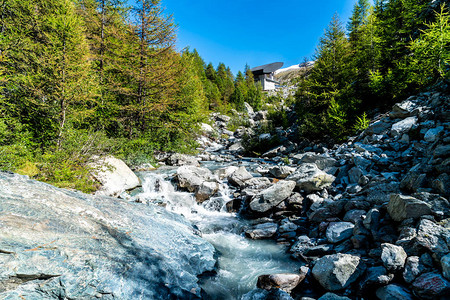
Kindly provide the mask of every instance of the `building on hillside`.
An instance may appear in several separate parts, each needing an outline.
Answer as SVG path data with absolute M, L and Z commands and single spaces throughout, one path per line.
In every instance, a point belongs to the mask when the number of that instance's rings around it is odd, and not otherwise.
M 276 89 L 280 83 L 274 79 L 274 73 L 283 66 L 283 62 L 276 62 L 274 63 L 268 64 L 260 66 L 253 68 L 250 70 L 253 74 L 255 81 L 256 82 L 260 82 L 264 91 L 268 91 Z

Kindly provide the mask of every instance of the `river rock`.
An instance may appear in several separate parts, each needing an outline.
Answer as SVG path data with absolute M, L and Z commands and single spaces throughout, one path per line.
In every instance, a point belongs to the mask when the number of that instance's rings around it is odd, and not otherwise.
M 293 300 L 293 298 L 287 293 L 286 292 L 279 289 L 272 289 L 268 291 L 269 290 L 261 289 L 255 289 L 242 296 L 241 300 L 269 300 L 267 299 L 274 300 Z
M 401 286 L 397 284 L 392 284 L 379 288 L 376 292 L 376 296 L 381 300 L 389 300 L 393 299 L 398 300 L 413 300 L 413 296 L 411 294 L 406 288 Z
M 426 299 L 438 299 L 442 296 L 448 296 L 450 292 L 450 282 L 443 277 L 437 273 L 429 272 L 431 273 L 426 273 L 421 275 L 413 282 L 412 286 L 415 294 L 419 297 Z
M 286 178 L 287 180 L 291 180 L 296 182 L 296 186 L 300 189 L 302 189 L 309 193 L 309 192 L 318 191 L 330 186 L 334 181 L 335 177 L 326 173 L 318 168 L 315 164 L 311 163 L 302 163 L 297 169 L 294 174 L 291 175 Z
M 353 233 L 354 224 L 349 222 L 337 222 L 335 223 L 331 223 L 328 227 L 326 231 L 326 235 L 327 239 L 330 243 L 338 243 L 342 241 L 351 237 Z
M 123 161 L 112 156 L 101 157 L 103 158 L 95 157 L 93 158 L 94 162 L 89 165 L 94 169 L 93 175 L 101 184 L 101 188 L 96 193 L 96 195 L 101 195 L 117 197 L 125 191 L 138 187 L 140 183 L 139 179 L 127 165 Z
M 317 260 L 317 261 L 312 270 L 312 274 L 317 281 L 327 290 L 332 291 L 340 290 L 347 287 L 361 276 L 364 271 L 365 267 L 361 262 L 359 257 L 352 255 L 338 253 L 340 254 L 327 255 Z
M 229 183 L 240 188 L 243 188 L 245 185 L 245 181 L 254 177 L 248 172 L 244 166 L 241 166 L 229 176 L 228 175 L 228 179 Z
M 187 189 L 190 192 L 195 192 L 202 184 L 202 183 L 211 179 L 212 175 L 211 171 L 205 168 L 198 167 L 192 166 L 182 166 L 177 169 L 175 176 L 176 180 L 177 179 L 179 187 Z
M 261 275 L 258 277 L 257 286 L 259 288 L 269 290 L 273 288 L 278 288 L 288 293 L 289 293 L 299 285 L 299 283 L 303 281 L 307 274 L 309 269 L 307 267 L 303 267 L 303 269 L 301 269 L 302 273 L 298 274 L 289 273 L 275 274 L 265 275 Z
M 215 173 L 221 180 L 228 177 L 232 174 L 237 170 L 238 170 L 238 167 L 234 166 L 230 166 L 228 167 L 219 169 L 215 171 Z
M 268 188 L 272 183 L 270 179 L 266 177 L 254 177 L 245 181 L 245 188 L 249 188 L 253 190 L 262 190 Z
M 271 209 L 279 204 L 291 195 L 296 185 L 296 183 L 292 181 L 287 181 L 281 180 L 276 183 L 270 187 L 264 190 L 254 197 L 254 199 L 250 202 L 249 206 L 252 211 L 262 213 L 267 211 Z
M 417 199 L 413 197 L 396 194 L 391 194 L 387 209 L 393 220 L 398 221 L 402 221 L 409 218 L 416 218 L 420 217 L 424 215 L 431 214 L 431 207 L 425 202 Z
M 275 166 L 270 168 L 269 169 L 269 173 L 276 178 L 280 179 L 284 179 L 288 176 L 295 172 L 295 168 L 290 167 L 286 166 Z
M 267 222 L 267 223 L 258 224 L 251 229 L 246 230 L 245 232 L 246 236 L 252 239 L 266 239 L 271 238 L 276 234 L 278 227 L 279 226 L 275 223 L 271 222 Z
M 200 166 L 199 160 L 194 156 L 187 155 L 185 154 L 175 153 L 173 154 L 172 154 L 167 158 L 166 163 L 171 166 L 185 166 L 189 165 L 194 166 Z
M 382 250 L 381 260 L 382 260 L 384 265 L 388 270 L 393 272 L 401 270 L 404 267 L 407 256 L 407 255 L 403 248 L 399 246 L 394 245 L 387 243 L 383 243 L 381 246 Z
M 0 286 L 8 288 L 0 291 L 0 299 L 94 299 L 101 297 L 108 299 L 185 299 L 201 297 L 201 290 L 198 284 L 198 275 L 214 269 L 216 262 L 214 258 L 215 251 L 212 245 L 193 233 L 194 229 L 184 218 L 157 206 L 132 203 L 115 198 L 94 196 L 57 188 L 47 184 L 31 180 L 24 176 L 0 173 L 0 253 Z
M 195 195 L 197 202 L 201 203 L 208 199 L 216 193 L 219 189 L 219 184 L 216 182 L 208 182 L 206 181 L 201 183 L 196 192 Z

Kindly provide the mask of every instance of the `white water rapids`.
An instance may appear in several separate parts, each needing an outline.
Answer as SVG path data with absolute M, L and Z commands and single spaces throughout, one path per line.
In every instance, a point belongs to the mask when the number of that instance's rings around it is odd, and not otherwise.
M 169 210 L 185 216 L 190 222 L 196 226 L 201 233 L 203 238 L 213 244 L 218 253 L 217 275 L 202 279 L 201 286 L 209 299 L 240 299 L 242 295 L 255 288 L 258 275 L 291 272 L 297 272 L 300 265 L 289 257 L 284 246 L 277 244 L 273 241 L 252 240 L 245 237 L 242 232 L 249 226 L 249 222 L 240 218 L 237 214 L 226 212 L 225 205 L 230 199 L 232 192 L 225 181 L 221 182 L 219 191 L 216 196 L 201 204 L 197 204 L 193 194 L 176 190 L 170 181 L 177 168 L 164 167 L 152 172 L 144 172 L 140 174 L 143 179 L 143 192 L 134 197 L 145 203 L 149 202 L 163 205 Z M 203 165 L 213 170 L 223 166 L 216 164 Z

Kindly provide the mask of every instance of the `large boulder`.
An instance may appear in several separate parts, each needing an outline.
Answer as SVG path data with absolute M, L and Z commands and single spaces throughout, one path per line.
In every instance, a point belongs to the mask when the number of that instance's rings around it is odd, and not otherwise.
M 420 217 L 424 215 L 431 214 L 431 207 L 425 202 L 409 196 L 405 196 L 400 194 L 390 194 L 390 200 L 388 204 L 387 209 L 389 213 L 393 220 L 398 221 L 402 221 L 409 218 L 416 218 Z
M 96 193 L 97 195 L 101 195 L 117 197 L 125 191 L 138 187 L 140 183 L 139 179 L 127 165 L 123 161 L 112 156 L 108 156 L 104 157 L 94 157 L 90 166 L 93 168 L 93 177 L 101 183 L 101 187 Z
M 312 270 L 312 274 L 316 280 L 320 283 L 323 288 L 330 291 L 335 291 L 343 289 L 347 287 L 361 276 L 365 269 L 365 267 L 362 263 L 360 258 L 356 256 L 348 254 L 340 254 L 327 255 L 319 259 L 314 266 Z
M 349 222 L 337 222 L 329 225 L 326 231 L 326 236 L 328 240 L 328 242 L 333 243 L 338 243 L 342 241 L 351 237 L 353 233 L 354 224 Z
M 419 224 L 415 241 L 418 245 L 428 250 L 440 260 L 442 256 L 444 256 L 450 252 L 450 230 L 431 221 L 426 219 L 422 219 Z
M 403 269 L 407 257 L 406 253 L 402 247 L 387 243 L 383 243 L 381 246 L 382 250 L 381 260 L 382 260 L 385 267 L 390 271 L 394 272 Z
M 409 117 L 392 125 L 391 130 L 391 135 L 395 137 L 396 137 L 405 133 L 409 133 L 407 132 L 415 125 L 416 125 L 418 120 L 417 117 Z
M 264 190 L 254 197 L 254 199 L 250 202 L 249 206 L 252 211 L 256 212 L 263 213 L 273 208 L 290 196 L 294 189 L 297 184 L 293 181 L 287 181 L 281 180 L 276 183 L 270 187 Z
M 244 166 L 241 166 L 230 175 L 228 176 L 228 180 L 230 184 L 237 187 L 242 188 L 245 186 L 245 181 L 249 180 L 250 179 L 254 177 L 248 172 Z
M 261 275 L 258 277 L 257 286 L 259 288 L 269 290 L 273 288 L 278 288 L 286 292 L 290 293 L 294 289 L 304 280 L 309 269 L 307 267 L 303 267 L 300 269 L 301 273 L 300 274 L 288 273 L 275 274 L 265 275 Z
M 325 170 L 331 168 L 335 166 L 337 162 L 336 159 L 322 155 L 312 152 L 305 152 L 307 153 L 298 154 L 294 155 L 293 158 L 294 163 L 299 163 L 297 164 L 306 163 L 314 163 L 321 170 Z
M 288 180 L 295 181 L 298 188 L 306 191 L 307 192 L 319 191 L 325 188 L 330 186 L 334 181 L 335 177 L 326 173 L 327 172 L 322 171 L 313 163 L 302 163 L 297 169 L 294 174 L 291 175 L 286 178 Z
M 196 192 L 201 185 L 206 181 L 212 180 L 212 175 L 211 171 L 205 168 L 198 167 L 192 166 L 180 166 L 177 170 L 175 177 L 178 182 L 179 187 L 186 189 L 190 192 Z
M 258 224 L 252 228 L 245 231 L 246 236 L 252 239 L 266 239 L 271 238 L 277 233 L 278 225 L 275 223 L 269 222 Z
M 205 181 L 198 188 L 195 194 L 196 200 L 201 203 L 208 199 L 215 194 L 219 189 L 219 185 L 217 182 Z
M 198 284 L 198 275 L 214 269 L 216 262 L 214 258 L 215 251 L 212 245 L 194 234 L 194 228 L 182 217 L 154 205 L 145 205 L 108 197 L 99 197 L 61 189 L 17 175 L 0 173 L 0 253 L 0 299 L 95 299 L 101 297 L 107 299 L 188 299 L 201 297 L 201 290 Z

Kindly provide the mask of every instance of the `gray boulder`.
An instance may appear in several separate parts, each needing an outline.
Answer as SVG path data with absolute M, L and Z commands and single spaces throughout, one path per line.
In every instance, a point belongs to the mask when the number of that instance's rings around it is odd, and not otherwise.
M 228 179 L 229 183 L 240 188 L 243 188 L 245 185 L 245 181 L 249 180 L 250 179 L 254 177 L 248 172 L 244 166 L 242 166 L 240 167 L 230 175 L 229 174 Z
M 198 275 L 214 269 L 215 263 L 213 246 L 193 233 L 195 229 L 183 218 L 157 206 L 131 203 L 115 198 L 94 196 L 57 188 L 43 183 L 31 180 L 24 176 L 0 173 L 0 219 L 2 223 L 0 230 L 0 286 L 9 288 L 0 291 L 0 299 L 95 299 L 101 296 L 107 299 L 143 299 L 172 298 L 185 299 L 201 297 L 201 290 L 198 284 Z
M 216 182 L 209 182 L 205 181 L 199 186 L 195 194 L 195 195 L 197 202 L 201 203 L 208 199 L 215 194 L 216 194 L 219 189 L 219 184 Z
M 388 212 L 394 221 L 402 221 L 409 218 L 416 218 L 420 217 L 424 215 L 431 214 L 431 207 L 425 202 L 417 199 L 413 197 L 396 194 L 390 195 L 390 200 L 387 207 Z
M 238 167 L 234 166 L 230 166 L 228 167 L 219 169 L 215 171 L 215 173 L 221 180 L 228 177 L 232 174 L 237 170 L 238 170 Z
M 321 170 L 326 170 L 335 166 L 337 162 L 336 159 L 322 155 L 312 152 L 305 152 L 307 153 L 298 154 L 294 155 L 293 158 L 294 163 L 300 164 L 305 163 L 314 163 Z
M 96 180 L 100 182 L 101 186 L 95 195 L 101 195 L 117 197 L 125 191 L 138 187 L 140 183 L 139 179 L 127 165 L 123 161 L 112 156 L 107 156 L 105 157 L 93 157 L 93 161 L 90 165 L 93 170 L 92 174 Z
M 426 268 L 421 262 L 419 257 L 417 256 L 411 256 L 406 259 L 406 261 L 405 266 L 403 274 L 403 279 L 404 277 L 405 282 L 409 283 L 413 282 L 416 278 L 426 270 Z
M 387 243 L 383 243 L 381 246 L 382 250 L 381 259 L 382 260 L 384 265 L 388 270 L 393 272 L 401 270 L 404 267 L 407 256 L 407 255 L 403 248 L 399 246 L 394 245 Z
M 285 179 L 295 181 L 298 188 L 306 191 L 307 192 L 319 191 L 325 188 L 330 186 L 334 181 L 335 177 L 326 173 L 318 168 L 315 164 L 311 163 L 302 163 L 297 169 L 294 174 L 290 175 Z
M 327 239 L 330 243 L 338 243 L 342 241 L 351 237 L 353 233 L 354 224 L 349 222 L 337 222 L 335 223 L 331 223 L 328 227 L 326 231 L 326 235 Z
M 404 118 L 409 117 L 415 115 L 417 115 L 419 111 L 416 103 L 408 99 L 400 103 L 396 103 L 393 107 L 392 112 L 391 110 L 390 117 L 393 118 Z
M 264 190 L 254 197 L 254 199 L 250 202 L 249 206 L 251 210 L 257 212 L 262 213 L 267 211 L 273 208 L 290 196 L 294 189 L 297 184 L 293 181 L 287 181 L 281 180 L 276 183 L 270 187 Z
M 284 179 L 290 175 L 295 172 L 295 168 L 290 167 L 286 166 L 275 166 L 270 168 L 269 169 L 269 173 L 276 178 L 280 179 Z
M 295 288 L 303 281 L 307 274 L 309 269 L 306 267 L 302 267 L 301 270 L 302 272 L 300 274 L 286 273 L 265 275 L 261 275 L 258 277 L 257 286 L 259 288 L 269 290 L 273 288 L 278 288 L 288 293 L 289 293 Z
M 177 169 L 175 176 L 176 180 L 177 179 L 179 187 L 186 189 L 190 192 L 195 192 L 204 182 L 212 179 L 212 175 L 211 171 L 205 168 L 198 167 L 192 166 L 182 166 Z
M 272 238 L 277 232 L 278 226 L 276 223 L 268 222 L 266 223 L 258 224 L 252 228 L 245 231 L 246 236 L 252 239 L 265 239 Z
M 391 135 L 395 137 L 396 137 L 408 132 L 414 125 L 416 125 L 418 120 L 417 117 L 409 117 L 392 125 L 391 130 Z
M 443 256 L 450 252 L 449 245 L 450 247 L 450 230 L 439 225 L 431 221 L 426 219 L 422 219 L 419 224 L 415 241 L 418 245 L 427 249 L 436 256 L 438 260 Z
M 361 276 L 364 271 L 365 267 L 362 263 L 360 258 L 356 256 L 348 254 L 340 254 L 327 255 L 317 260 L 317 261 L 312 270 L 312 274 L 317 281 L 327 290 L 331 291 L 335 291 L 343 289 L 347 287 Z

